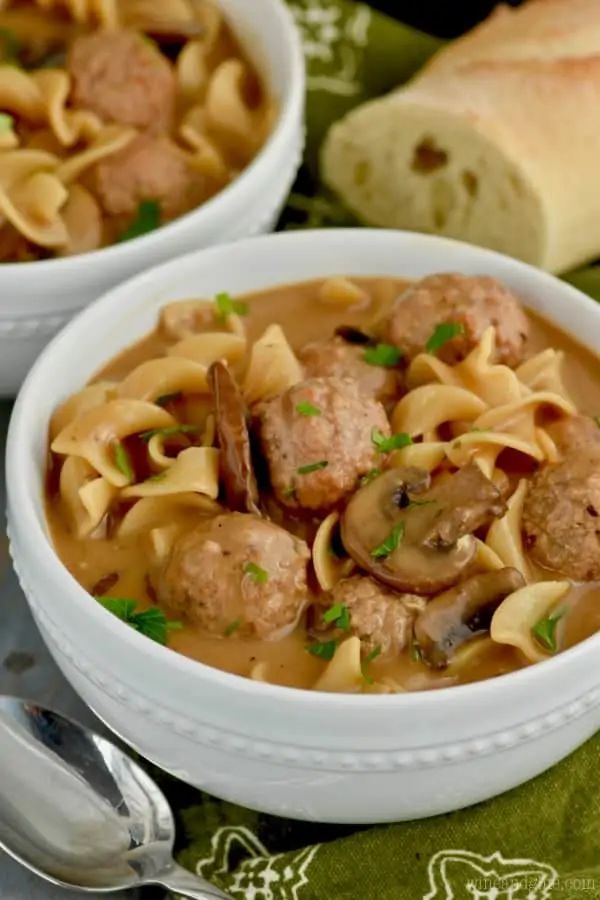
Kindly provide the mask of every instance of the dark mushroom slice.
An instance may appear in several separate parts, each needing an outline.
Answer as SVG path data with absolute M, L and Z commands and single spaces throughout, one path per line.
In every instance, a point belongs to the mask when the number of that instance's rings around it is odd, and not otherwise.
M 476 547 L 473 532 L 505 513 L 507 508 L 499 490 L 473 463 L 432 487 L 429 474 L 416 468 L 389 468 L 354 494 L 342 516 L 341 523 L 342 541 L 348 553 L 358 565 L 378 580 L 401 592 L 421 594 L 434 594 L 456 583 L 474 558 Z
M 239 387 L 232 373 L 223 362 L 215 362 L 210 366 L 207 374 L 208 382 L 215 403 L 215 423 L 220 451 L 220 473 L 224 486 L 227 506 L 231 511 L 253 513 L 259 515 L 259 493 L 253 466 L 248 424 L 248 412 Z
M 414 625 L 414 638 L 422 659 L 433 668 L 443 668 L 449 664 L 457 649 L 466 642 L 489 632 L 490 623 L 494 612 L 505 598 L 525 585 L 524 578 L 517 569 L 507 567 L 493 572 L 475 575 L 433 598 L 418 616 Z

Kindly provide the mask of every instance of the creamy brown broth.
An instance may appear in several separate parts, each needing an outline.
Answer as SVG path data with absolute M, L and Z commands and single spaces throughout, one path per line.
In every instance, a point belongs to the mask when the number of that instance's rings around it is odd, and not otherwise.
M 365 326 L 380 316 L 408 282 L 397 279 L 352 279 L 367 293 L 368 301 L 352 308 L 326 304 L 318 297 L 322 281 L 285 286 L 243 298 L 250 310 L 244 320 L 249 342 L 255 341 L 271 323 L 279 322 L 294 350 L 312 341 L 321 341 L 339 325 Z M 57 493 L 51 471 L 46 506 L 52 537 L 59 556 L 79 583 L 93 595 L 111 574 L 109 596 L 135 598 L 141 609 L 153 606 L 152 590 L 148 590 L 146 537 L 122 545 L 116 537 L 74 538 Z M 238 636 L 214 637 L 188 624 L 168 637 L 170 649 L 228 672 L 248 676 L 257 663 L 267 663 L 269 679 L 287 687 L 311 688 L 328 663 L 306 652 L 307 634 L 303 620 L 292 635 L 276 641 L 261 641 Z M 476 654 L 459 669 L 432 670 L 406 652 L 393 659 L 375 659 L 368 669 L 375 682 L 386 675 L 412 691 L 486 679 L 525 667 L 529 662 L 514 648 L 498 645 Z M 531 326 L 531 352 L 551 347 L 565 352 L 564 381 L 580 412 L 595 416 L 600 409 L 600 367 L 595 356 L 569 336 L 534 313 L 527 313 Z M 557 642 L 561 651 L 582 641 L 600 629 L 600 586 L 575 586 L 560 607 L 564 614 L 557 628 Z M 169 343 L 159 329 L 111 361 L 92 381 L 120 381 L 140 363 L 164 354 Z M 206 399 L 198 397 L 174 401 L 170 408 L 181 422 L 203 422 L 210 409 Z M 275 522 L 308 539 L 313 537 L 319 519 L 291 517 L 278 507 Z M 198 522 L 198 511 L 182 511 L 180 522 L 190 529 Z M 538 571 L 540 579 L 556 579 L 556 573 Z

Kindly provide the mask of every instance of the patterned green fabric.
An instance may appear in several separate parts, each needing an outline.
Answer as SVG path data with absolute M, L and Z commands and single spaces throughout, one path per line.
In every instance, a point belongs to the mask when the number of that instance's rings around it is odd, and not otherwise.
M 179 818 L 181 841 L 180 862 L 229 891 L 235 900 L 579 900 L 600 898 L 600 737 L 596 737 L 562 764 L 520 789 L 477 807 L 422 822 L 356 829 L 292 822 L 248 811 L 200 794 L 173 780 L 162 779 Z M 367 97 L 386 91 L 407 78 L 441 43 L 371 11 L 368 7 L 343 0 L 288 0 L 303 34 L 309 73 L 308 116 L 308 142 L 306 162 L 279 227 L 288 228 L 357 224 L 318 187 L 316 163 L 320 141 L 330 122 Z M 588 269 L 572 277 L 581 287 L 600 298 L 600 269 Z

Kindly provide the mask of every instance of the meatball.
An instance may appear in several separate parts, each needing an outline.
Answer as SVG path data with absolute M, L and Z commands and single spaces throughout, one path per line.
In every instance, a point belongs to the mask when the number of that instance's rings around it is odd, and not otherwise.
M 107 214 L 115 216 L 135 216 L 142 201 L 155 201 L 159 203 L 162 219 L 169 220 L 183 214 L 196 206 L 208 196 L 207 179 L 191 167 L 183 151 L 167 137 L 153 137 L 144 134 L 138 136 L 122 150 L 103 159 L 93 169 L 91 186 Z
M 498 281 L 490 277 L 470 277 L 454 274 L 439 274 L 424 278 L 398 297 L 384 326 L 385 337 L 411 358 L 425 350 L 427 342 L 440 324 L 451 322 L 464 326 L 462 333 L 445 343 L 437 352 L 438 357 L 449 364 L 458 363 L 477 345 L 486 329 L 492 325 L 496 328 L 497 348 L 497 362 L 516 367 L 524 358 L 529 331 L 529 323 L 519 301 L 514 294 Z
M 72 80 L 72 104 L 92 111 L 105 121 L 128 125 L 155 133 L 169 131 L 174 115 L 177 84 L 173 67 L 154 45 L 141 35 L 130 31 L 101 31 L 90 34 L 82 35 L 73 42 L 68 56 L 67 67 Z
M 600 581 L 600 448 L 593 447 L 573 451 L 560 463 L 547 465 L 539 470 L 533 478 L 525 500 L 522 521 L 525 544 L 533 561 L 574 581 Z
M 291 631 L 299 620 L 308 598 L 307 581 L 307 563 L 311 555 L 305 542 L 270 522 L 252 514 L 232 513 L 218 516 L 201 524 L 177 540 L 165 567 L 154 580 L 158 602 L 171 617 L 184 619 L 216 635 L 222 636 L 233 632 L 265 640 L 276 639 Z
M 549 426 L 548 431 L 561 453 L 567 453 L 587 447 L 600 446 L 600 428 L 591 417 L 580 415 L 561 419 Z
M 410 646 L 414 621 L 418 613 L 425 609 L 426 599 L 414 595 L 397 593 L 368 577 L 359 575 L 340 580 L 331 593 L 331 604 L 344 604 L 349 609 L 351 633 L 361 638 L 363 652 L 367 654 L 379 647 L 384 655 L 397 655 Z
M 380 456 L 373 441 L 374 432 L 390 436 L 390 427 L 384 410 L 380 403 L 361 394 L 357 384 L 353 380 L 330 377 L 311 379 L 301 382 L 263 404 L 260 410 L 260 437 L 264 454 L 268 463 L 271 482 L 279 501 L 288 506 L 319 510 L 331 508 L 357 487 L 358 480 L 380 462 Z
M 350 344 L 338 336 L 326 342 L 310 344 L 303 348 L 298 355 L 308 377 L 347 377 L 355 380 L 361 392 L 366 396 L 373 397 L 386 405 L 393 403 L 400 393 L 400 374 L 398 370 L 370 364 L 365 361 L 365 346 Z

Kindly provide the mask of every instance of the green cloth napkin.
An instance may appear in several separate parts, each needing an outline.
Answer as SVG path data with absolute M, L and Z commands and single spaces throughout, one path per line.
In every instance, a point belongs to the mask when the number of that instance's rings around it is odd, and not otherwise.
M 550 900 L 593 900 L 600 897 L 600 737 L 595 738 L 557 767 L 517 790 L 471 809 L 420 822 L 364 828 L 352 828 L 293 822 L 242 809 L 199 793 L 166 776 L 161 777 L 179 819 L 181 842 L 180 863 L 218 884 L 238 900 Z M 355 105 L 402 82 L 436 50 L 441 42 L 347 0 L 288 0 L 303 34 L 308 70 L 308 139 L 306 160 L 279 226 L 283 229 L 357 224 L 318 186 L 318 147 L 330 123 Z M 600 267 L 590 267 L 569 277 L 580 287 L 600 299 Z

